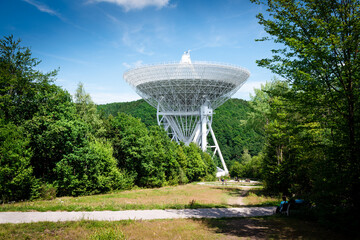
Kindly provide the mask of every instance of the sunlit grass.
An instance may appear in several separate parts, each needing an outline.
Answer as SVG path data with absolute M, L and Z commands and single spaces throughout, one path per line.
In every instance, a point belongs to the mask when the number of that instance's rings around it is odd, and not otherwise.
M 139 220 L 135 221 L 131 220 L 111 222 L 103 221 L 58 222 L 58 223 L 47 222 L 20 224 L 0 224 L 0 239 L 8 240 L 27 239 L 117 239 L 181 239 L 345 239 L 346 236 L 325 229 L 315 223 L 291 218 L 277 217 L 259 217 L 257 218 L 239 218 L 217 219 L 182 219 L 160 220 L 143 221 Z
M 245 195 L 243 199 L 244 205 L 253 206 L 260 206 L 258 205 L 267 206 L 271 206 L 278 205 L 281 200 L 280 201 L 280 196 L 269 196 L 265 195 L 262 191 L 257 191 L 253 189 L 251 190 L 249 190 Z
M 138 189 L 126 191 L 122 191 L 106 194 L 88 196 L 74 197 L 63 197 L 50 200 L 44 200 L 20 202 L 0 205 L 0 211 L 95 211 L 108 210 L 112 211 L 123 210 L 164 209 L 204 208 L 232 207 L 237 205 L 232 204 L 230 200 L 242 198 L 243 191 L 246 191 L 250 188 L 245 188 L 241 184 L 237 185 L 222 185 L 216 182 L 212 184 L 190 184 L 178 186 L 172 186 L 154 189 Z M 272 198 L 259 195 L 259 196 L 250 195 L 245 197 L 247 199 L 244 204 L 236 204 L 239 205 L 268 205 L 272 203 L 278 202 L 279 198 Z M 256 188 L 250 191 L 257 192 Z M 260 190 L 262 186 L 257 186 Z

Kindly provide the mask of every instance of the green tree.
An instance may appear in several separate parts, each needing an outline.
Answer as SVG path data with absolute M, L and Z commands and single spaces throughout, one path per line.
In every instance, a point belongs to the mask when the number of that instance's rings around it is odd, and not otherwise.
M 50 87 L 54 77 L 57 73 L 57 71 L 53 71 L 45 74 L 35 69 L 35 67 L 41 62 L 33 57 L 29 48 L 20 46 L 20 40 L 14 40 L 13 36 L 11 35 L 0 40 L 0 117 L 7 121 L 11 121 L 17 124 L 21 123 L 25 120 L 31 119 L 33 115 L 37 112 L 39 107 L 45 99 L 41 98 L 38 93 L 43 91 Z
M 315 119 L 305 118 L 298 112 L 298 106 L 285 97 L 293 90 L 286 83 L 275 79 L 271 82 L 266 84 L 262 91 L 266 91 L 266 102 L 268 111 L 265 117 L 268 123 L 265 125 L 266 143 L 262 153 L 257 156 L 263 165 L 262 177 L 268 190 L 279 191 L 287 195 L 291 193 L 298 196 L 310 192 L 310 184 L 311 180 L 309 168 L 309 161 L 314 162 L 321 158 L 320 156 L 323 151 L 322 134 L 317 133 L 321 130 L 316 128 L 319 124 L 313 120 Z M 258 161 L 254 162 L 256 158 L 253 158 L 251 164 L 253 173 L 258 172 L 257 167 Z M 256 93 L 265 96 L 260 91 Z M 322 137 L 316 137 L 317 134 Z M 312 154 L 315 152 L 319 154 Z
M 166 152 L 159 139 L 157 134 L 150 135 L 148 130 L 145 125 L 140 120 L 128 115 L 121 113 L 115 118 L 111 119 L 110 126 L 108 133 L 113 145 L 114 151 L 114 157 L 117 159 L 119 168 L 127 171 L 135 179 L 134 183 L 138 186 L 147 187 L 158 187 L 163 186 L 166 182 L 165 168 L 166 156 Z
M 184 151 L 184 145 L 182 144 L 178 144 L 175 150 L 176 158 L 180 166 L 179 178 L 178 182 L 180 183 L 178 184 L 185 184 L 189 182 L 189 180 L 186 175 L 188 163 L 187 162 L 187 157 Z
M 231 99 L 215 110 L 215 113 L 212 126 L 216 135 L 218 141 L 225 161 L 228 167 L 231 167 L 232 161 L 240 161 L 243 149 L 248 148 L 250 155 L 255 155 L 261 152 L 264 141 L 264 133 L 253 127 L 243 123 L 248 119 L 250 113 L 255 111 L 249 103 L 240 99 Z M 210 138 L 210 144 L 213 144 Z
M 201 151 L 201 155 L 202 159 L 205 164 L 206 168 L 206 173 L 205 180 L 208 181 L 212 181 L 216 179 L 215 176 L 216 176 L 217 168 L 213 159 L 210 155 L 206 152 Z
M 250 95 L 251 100 L 249 103 L 253 110 L 254 111 L 248 111 L 246 120 L 243 121 L 243 124 L 248 127 L 255 129 L 255 131 L 259 132 L 262 136 L 265 136 L 265 128 L 267 124 L 268 126 L 269 120 L 270 109 L 269 100 L 270 102 L 269 92 L 273 87 L 279 80 L 275 78 L 270 82 L 266 82 L 265 85 L 261 84 L 260 89 L 254 88 L 254 95 Z
M 237 161 L 235 161 L 232 165 L 230 169 L 230 175 L 231 177 L 235 177 L 239 178 L 244 177 L 243 172 L 243 166 Z
M 310 196 L 317 204 L 318 208 L 337 209 L 337 211 L 360 212 L 360 179 L 359 175 L 360 169 L 360 74 L 360 57 L 359 53 L 360 43 L 360 2 L 356 0 L 341 1 L 311 0 L 294 1 L 276 0 L 269 1 L 251 0 L 267 6 L 268 18 L 262 14 L 258 15 L 259 22 L 270 36 L 260 40 L 273 40 L 283 48 L 273 50 L 273 57 L 257 61 L 259 65 L 268 68 L 285 79 L 291 85 L 291 90 L 286 94 L 282 94 L 282 102 L 293 107 L 292 111 L 286 110 L 284 114 L 291 113 L 289 124 L 282 120 L 289 131 L 281 130 L 282 124 L 274 127 L 271 134 L 280 141 L 306 139 L 310 147 L 304 148 L 305 143 L 297 141 L 291 143 L 286 151 L 292 161 L 286 161 L 293 166 L 298 166 L 300 161 L 309 161 L 309 164 L 299 164 L 309 170 L 296 170 L 289 183 L 306 171 L 311 178 L 311 192 Z M 294 122 L 302 122 L 302 129 L 295 128 Z M 316 153 L 315 149 L 321 149 L 320 154 L 310 155 Z M 321 134 L 321 141 L 315 136 Z M 284 138 L 279 135 L 286 133 Z
M 75 95 L 75 101 L 76 109 L 77 113 L 81 119 L 91 126 L 91 131 L 94 136 L 100 137 L 104 135 L 105 129 L 103 126 L 103 122 L 99 115 L 97 111 L 97 107 L 96 106 L 92 100 L 90 94 L 86 93 L 86 92 L 82 83 L 79 83 Z
M 245 178 L 251 178 L 262 179 L 262 167 L 263 155 L 261 152 L 259 155 L 251 157 L 246 148 L 244 151 L 241 158 L 241 163 L 237 161 L 234 162 L 230 169 L 230 174 L 232 177 Z
M 77 148 L 83 146 L 87 138 L 87 135 L 89 131 L 89 126 L 82 121 L 76 118 L 76 115 L 68 114 L 57 119 L 56 112 L 51 112 L 45 115 L 36 116 L 24 124 L 29 135 L 30 141 L 29 145 L 33 151 L 33 155 L 31 159 L 31 163 L 34 168 L 34 173 L 37 178 L 40 178 L 47 182 L 51 182 L 57 178 L 53 170 L 58 162 L 66 155 L 72 153 Z
M 153 139 L 151 145 L 158 153 L 158 157 L 163 163 L 166 185 L 175 185 L 184 180 L 185 179 L 181 179 L 181 170 L 182 172 L 181 166 L 179 162 L 183 159 L 178 159 L 177 144 L 171 141 L 166 133 L 163 129 L 158 126 L 150 127 L 149 133 L 152 139 Z
M 144 124 L 140 122 L 140 120 L 120 112 L 117 117 L 110 119 L 110 129 L 107 130 L 107 138 L 111 140 L 113 145 L 114 151 L 114 156 L 118 162 L 118 167 L 121 169 L 126 169 L 130 172 L 136 176 L 137 174 L 137 170 L 141 161 L 142 153 L 141 149 L 148 139 L 148 131 Z
M 241 157 L 241 162 L 244 164 L 246 164 L 251 161 L 251 155 L 249 153 L 248 149 L 245 148 Z
M 71 152 L 74 146 L 81 143 L 86 134 L 81 129 L 87 128 L 79 121 L 76 121 L 76 112 L 71 99 L 71 95 L 52 83 L 58 71 L 54 71 L 45 74 L 35 69 L 41 61 L 33 58 L 29 48 L 20 46 L 20 40 L 14 40 L 12 35 L 0 40 L 0 117 L 7 122 L 11 122 L 18 126 L 22 126 L 23 131 L 29 136 L 29 147 L 32 151 L 31 162 L 35 176 L 46 181 L 50 181 L 54 180 L 54 176 L 53 169 L 56 163 L 61 160 L 63 155 Z
M 32 193 L 31 190 L 36 181 L 33 175 L 33 170 L 30 164 L 31 152 L 28 146 L 29 141 L 23 133 L 23 129 L 11 123 L 5 124 L 3 120 L 0 120 L 0 194 L 1 196 L 0 201 L 3 203 L 7 201 L 15 201 L 29 199 Z
M 184 148 L 187 156 L 187 169 L 186 173 L 187 177 L 190 181 L 197 181 L 201 180 L 201 178 L 205 177 L 207 173 L 206 170 L 206 166 L 202 158 L 201 153 L 201 149 L 194 143 L 190 143 L 190 145 Z

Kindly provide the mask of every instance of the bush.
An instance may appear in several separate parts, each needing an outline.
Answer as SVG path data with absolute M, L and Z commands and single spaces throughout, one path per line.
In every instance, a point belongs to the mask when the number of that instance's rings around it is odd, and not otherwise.
M 58 188 L 60 195 L 70 195 L 74 196 L 83 195 L 102 193 L 106 192 L 126 186 L 127 187 L 131 184 L 116 167 L 116 161 L 112 155 L 112 148 L 109 143 L 97 141 L 87 143 L 84 147 L 76 149 L 73 153 L 66 155 L 56 166 L 55 171 L 57 175 L 56 185 Z
M 38 181 L 35 182 L 32 189 L 31 200 L 37 199 L 50 200 L 55 199 L 57 194 L 57 187 L 52 184 L 45 183 L 41 183 Z

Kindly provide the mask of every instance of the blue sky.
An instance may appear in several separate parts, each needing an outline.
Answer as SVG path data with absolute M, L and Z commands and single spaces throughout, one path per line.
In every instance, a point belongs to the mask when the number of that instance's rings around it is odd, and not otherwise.
M 254 87 L 259 88 L 260 84 L 270 80 L 273 75 L 270 71 L 256 65 L 255 60 L 270 56 L 273 45 L 269 42 L 255 42 L 255 39 L 265 36 L 263 28 L 257 23 L 256 14 L 263 11 L 260 5 L 252 4 L 249 0 L 0 0 L 0 29 L 1 37 L 13 34 L 15 38 L 21 38 L 23 46 L 31 47 L 33 56 L 43 61 L 37 68 L 45 72 L 60 68 L 56 83 L 73 94 L 81 81 L 96 104 L 131 101 L 140 98 L 135 92 L 123 79 L 122 75 L 128 69 L 137 65 L 179 61 L 183 52 L 190 49 L 192 61 L 211 61 L 236 65 L 246 68 L 252 73 L 245 85 L 232 97 L 247 99 Z

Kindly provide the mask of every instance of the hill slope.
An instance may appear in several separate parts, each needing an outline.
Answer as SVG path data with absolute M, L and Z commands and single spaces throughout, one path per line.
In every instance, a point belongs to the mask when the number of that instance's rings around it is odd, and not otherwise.
M 142 122 L 143 122 L 147 125 L 145 126 L 157 125 L 156 114 L 156 109 L 150 105 L 144 100 L 143 99 L 139 100 L 130 102 L 123 102 L 111 103 L 97 106 L 98 110 L 104 114 L 105 116 L 109 116 L 110 114 L 114 116 L 118 116 L 116 115 L 121 112 L 134 116 L 132 117 L 140 118 Z

